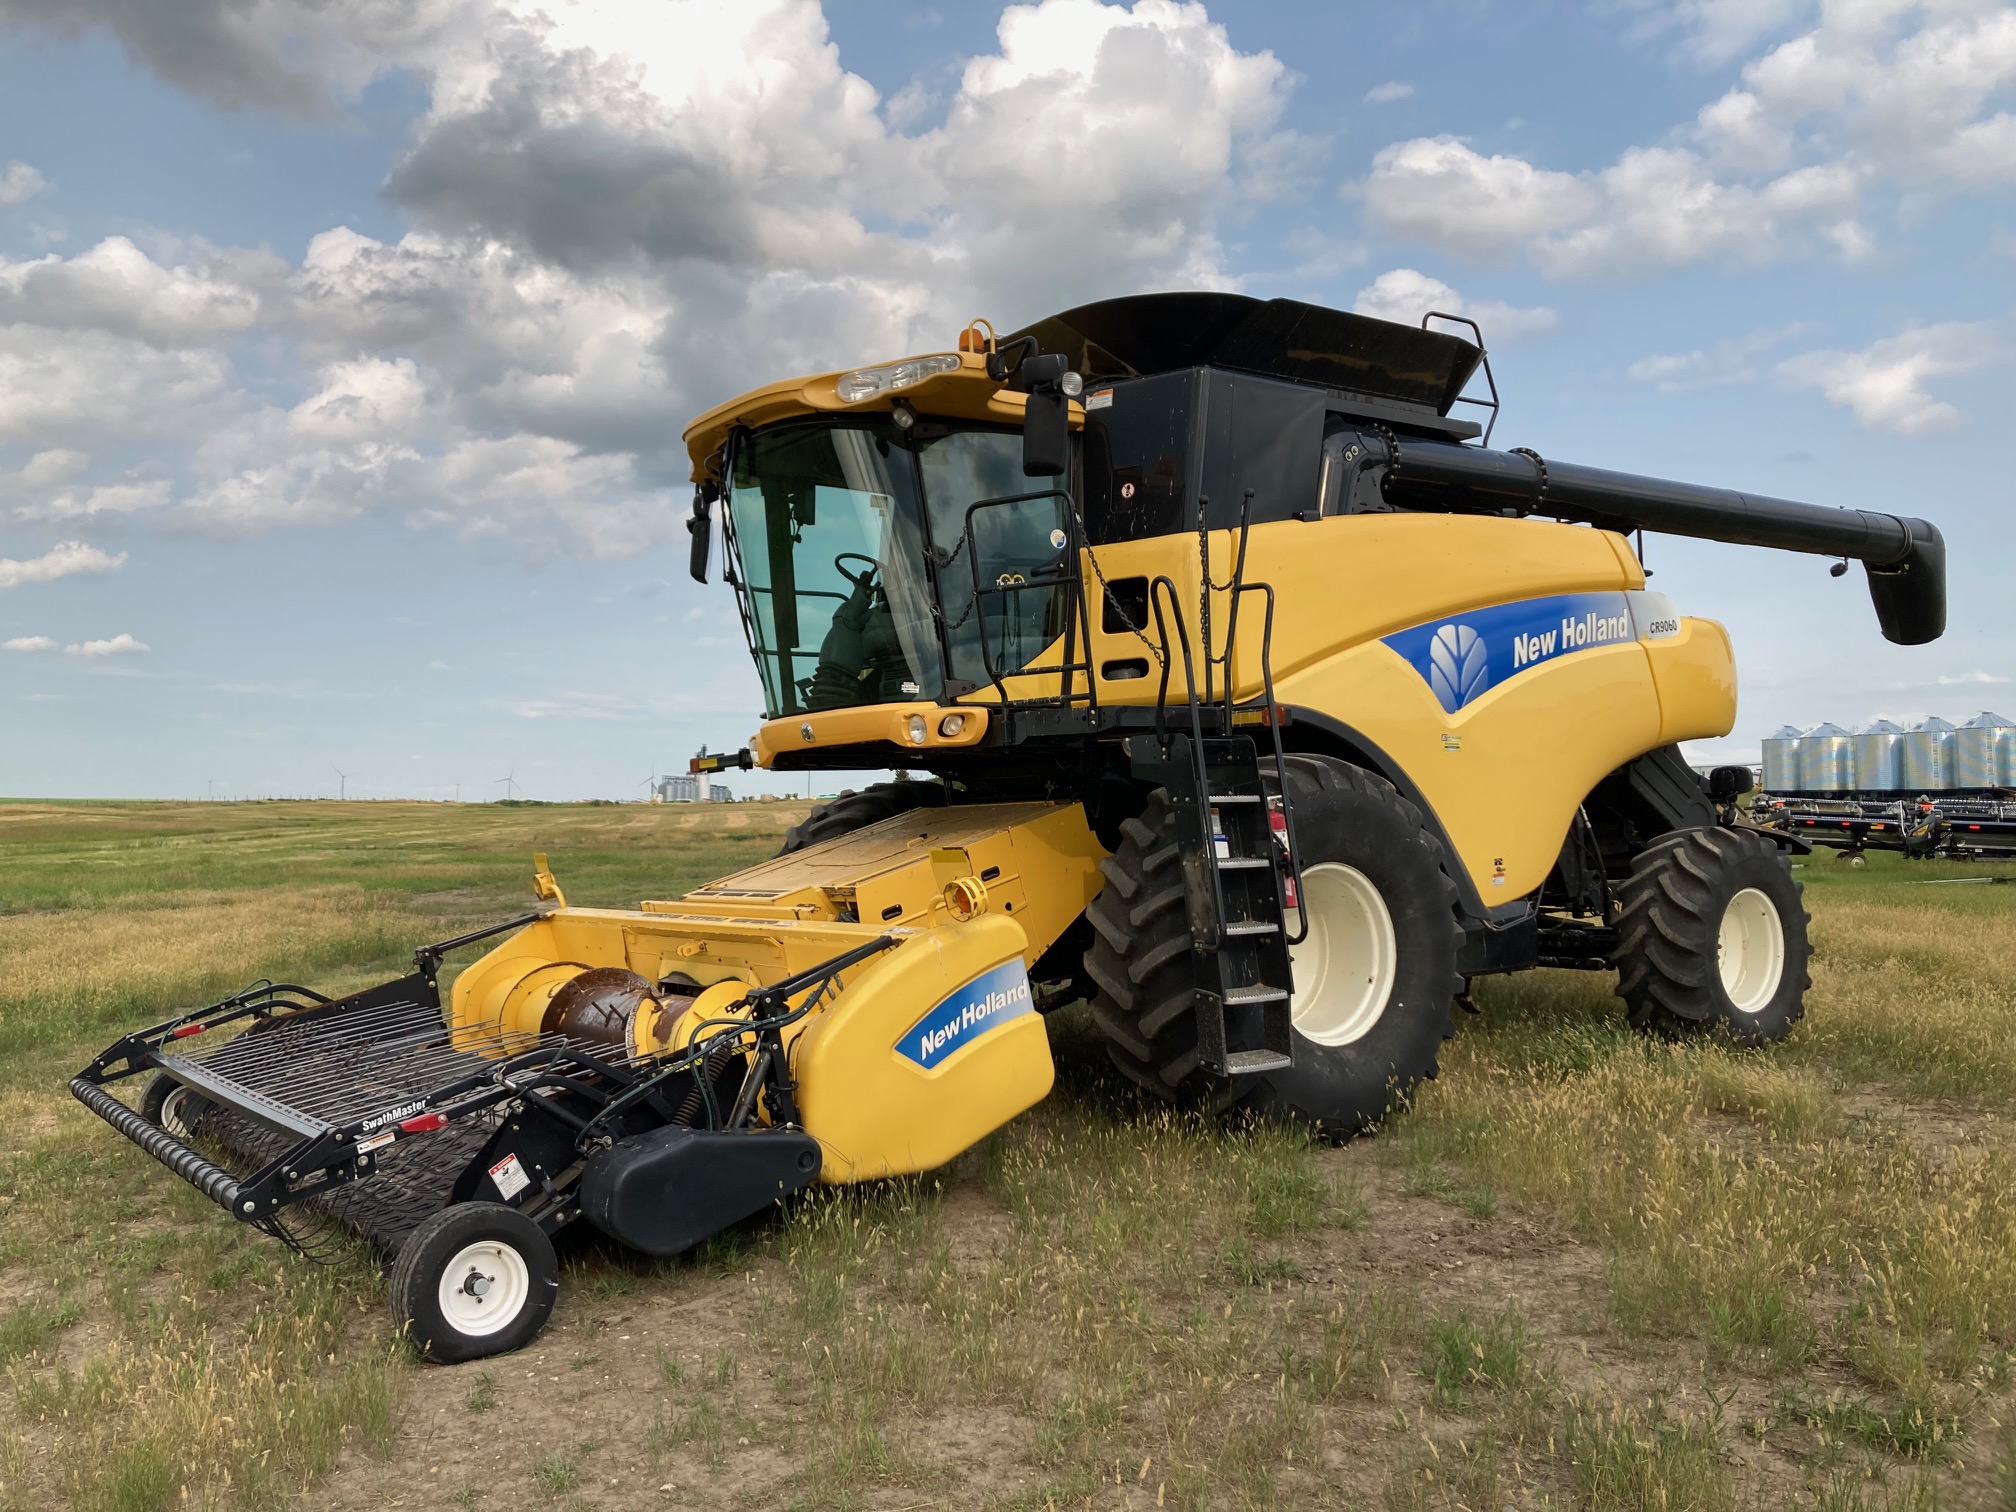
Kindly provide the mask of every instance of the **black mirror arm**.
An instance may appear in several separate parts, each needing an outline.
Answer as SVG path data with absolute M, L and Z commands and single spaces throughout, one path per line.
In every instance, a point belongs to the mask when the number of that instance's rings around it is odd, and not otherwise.
M 706 584 L 711 542 L 710 494 L 718 494 L 718 489 L 711 489 L 706 485 L 696 486 L 691 516 L 686 524 L 691 537 L 689 572 L 695 582 Z

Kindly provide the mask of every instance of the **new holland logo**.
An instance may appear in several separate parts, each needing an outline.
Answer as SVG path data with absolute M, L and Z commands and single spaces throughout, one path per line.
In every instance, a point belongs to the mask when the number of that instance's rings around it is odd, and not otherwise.
M 954 991 L 910 1027 L 894 1046 L 898 1053 L 927 1069 L 937 1066 L 967 1044 L 1006 1023 L 1034 1011 L 1029 981 L 1021 959 L 1013 959 L 994 968 Z
M 1680 633 L 1679 618 L 1664 595 L 1637 590 L 1550 596 L 1467 611 L 1460 620 L 1433 621 L 1384 637 L 1382 642 L 1409 662 L 1424 679 L 1445 712 L 1454 714 L 1496 686 L 1529 669 L 1566 655 L 1638 640 L 1662 638 Z
M 1430 638 L 1428 676 L 1431 688 L 1446 710 L 1454 711 L 1473 699 L 1490 685 L 1488 648 L 1483 638 L 1469 624 L 1449 623 L 1438 627 Z

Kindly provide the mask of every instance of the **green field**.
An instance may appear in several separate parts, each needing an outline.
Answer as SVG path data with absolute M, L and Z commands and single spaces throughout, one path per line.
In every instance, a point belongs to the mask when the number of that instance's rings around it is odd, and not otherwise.
M 1326 1149 L 1279 1130 L 1197 1124 L 1142 1108 L 1108 1075 L 1078 1009 L 1051 1018 L 1060 1085 L 1050 1101 L 933 1177 L 812 1197 L 675 1262 L 647 1262 L 576 1234 L 554 1325 L 524 1353 L 455 1369 L 417 1365 L 392 1336 L 375 1263 L 360 1250 L 317 1267 L 233 1223 L 71 1102 L 66 1079 L 114 1034 L 270 975 L 343 990 L 400 972 L 412 947 L 523 910 L 540 848 L 577 905 L 665 896 L 768 854 L 803 803 L 714 808 L 296 803 L 227 805 L 6 802 L 0 818 L 0 1508 L 373 1507 L 1107 1507 L 2016 1508 L 2016 992 L 2016 886 L 1918 886 L 1934 878 L 2016 873 L 1998 864 L 1805 863 L 1818 955 L 1806 1023 L 1767 1053 L 1646 1041 L 1626 1030 L 1607 975 L 1550 973 L 1483 983 L 1434 1081 L 1376 1137 Z

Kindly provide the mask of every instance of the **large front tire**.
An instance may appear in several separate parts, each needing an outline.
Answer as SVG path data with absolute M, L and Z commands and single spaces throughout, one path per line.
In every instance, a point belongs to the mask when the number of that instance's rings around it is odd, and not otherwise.
M 1142 816 L 1123 824 L 1121 849 L 1101 864 L 1108 884 L 1087 914 L 1098 934 L 1085 966 L 1099 989 L 1090 1007 L 1117 1069 L 1150 1094 L 1182 1106 L 1222 1109 L 1246 1103 L 1338 1135 L 1356 1134 L 1382 1119 L 1397 1096 L 1436 1072 L 1436 1052 L 1450 1031 L 1450 1006 L 1463 985 L 1456 967 L 1461 935 L 1441 847 L 1416 808 L 1380 778 L 1327 757 L 1293 756 L 1286 768 L 1310 916 L 1308 937 L 1295 952 L 1293 1067 L 1263 1077 L 1211 1078 L 1198 1068 L 1191 994 L 1195 984 L 1173 813 L 1165 793 L 1154 794 Z
M 804 820 L 788 829 L 778 856 L 788 855 L 921 807 L 945 806 L 948 795 L 944 783 L 930 779 L 904 782 L 877 783 L 858 791 L 851 791 L 813 808 Z
M 1802 1015 L 1811 950 L 1801 888 L 1780 848 L 1762 837 L 1731 829 L 1687 829 L 1662 837 L 1638 856 L 1620 894 L 1617 994 L 1625 1000 L 1630 1021 L 1642 1030 L 1672 1036 L 1722 1027 L 1738 1043 L 1755 1046 L 1783 1039 Z

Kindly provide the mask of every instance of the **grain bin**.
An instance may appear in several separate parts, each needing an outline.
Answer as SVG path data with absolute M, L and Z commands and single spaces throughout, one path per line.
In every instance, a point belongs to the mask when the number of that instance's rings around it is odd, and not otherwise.
M 1960 726 L 1953 736 L 1953 786 L 1965 789 L 1989 789 L 2002 782 L 2002 746 L 2016 738 L 2007 718 L 1985 710 Z
M 1853 765 L 1854 789 L 1864 792 L 1896 791 L 1902 788 L 1900 740 L 1904 731 L 1889 721 L 1878 718 L 1856 730 L 1852 738 L 1854 756 Z
M 1762 740 L 1762 785 L 1766 791 L 1777 793 L 1797 791 L 1800 787 L 1797 760 L 1797 744 L 1800 734 L 1798 728 L 1787 725 Z
M 1921 793 L 1949 789 L 1953 786 L 1953 763 L 1955 728 L 1951 723 L 1933 715 L 1909 728 L 1900 740 L 1902 785 L 1907 790 Z
M 1799 739 L 1797 768 L 1801 790 L 1810 793 L 1844 792 L 1852 789 L 1854 783 L 1852 738 L 1846 730 L 1832 723 L 1822 723 L 1805 732 Z

